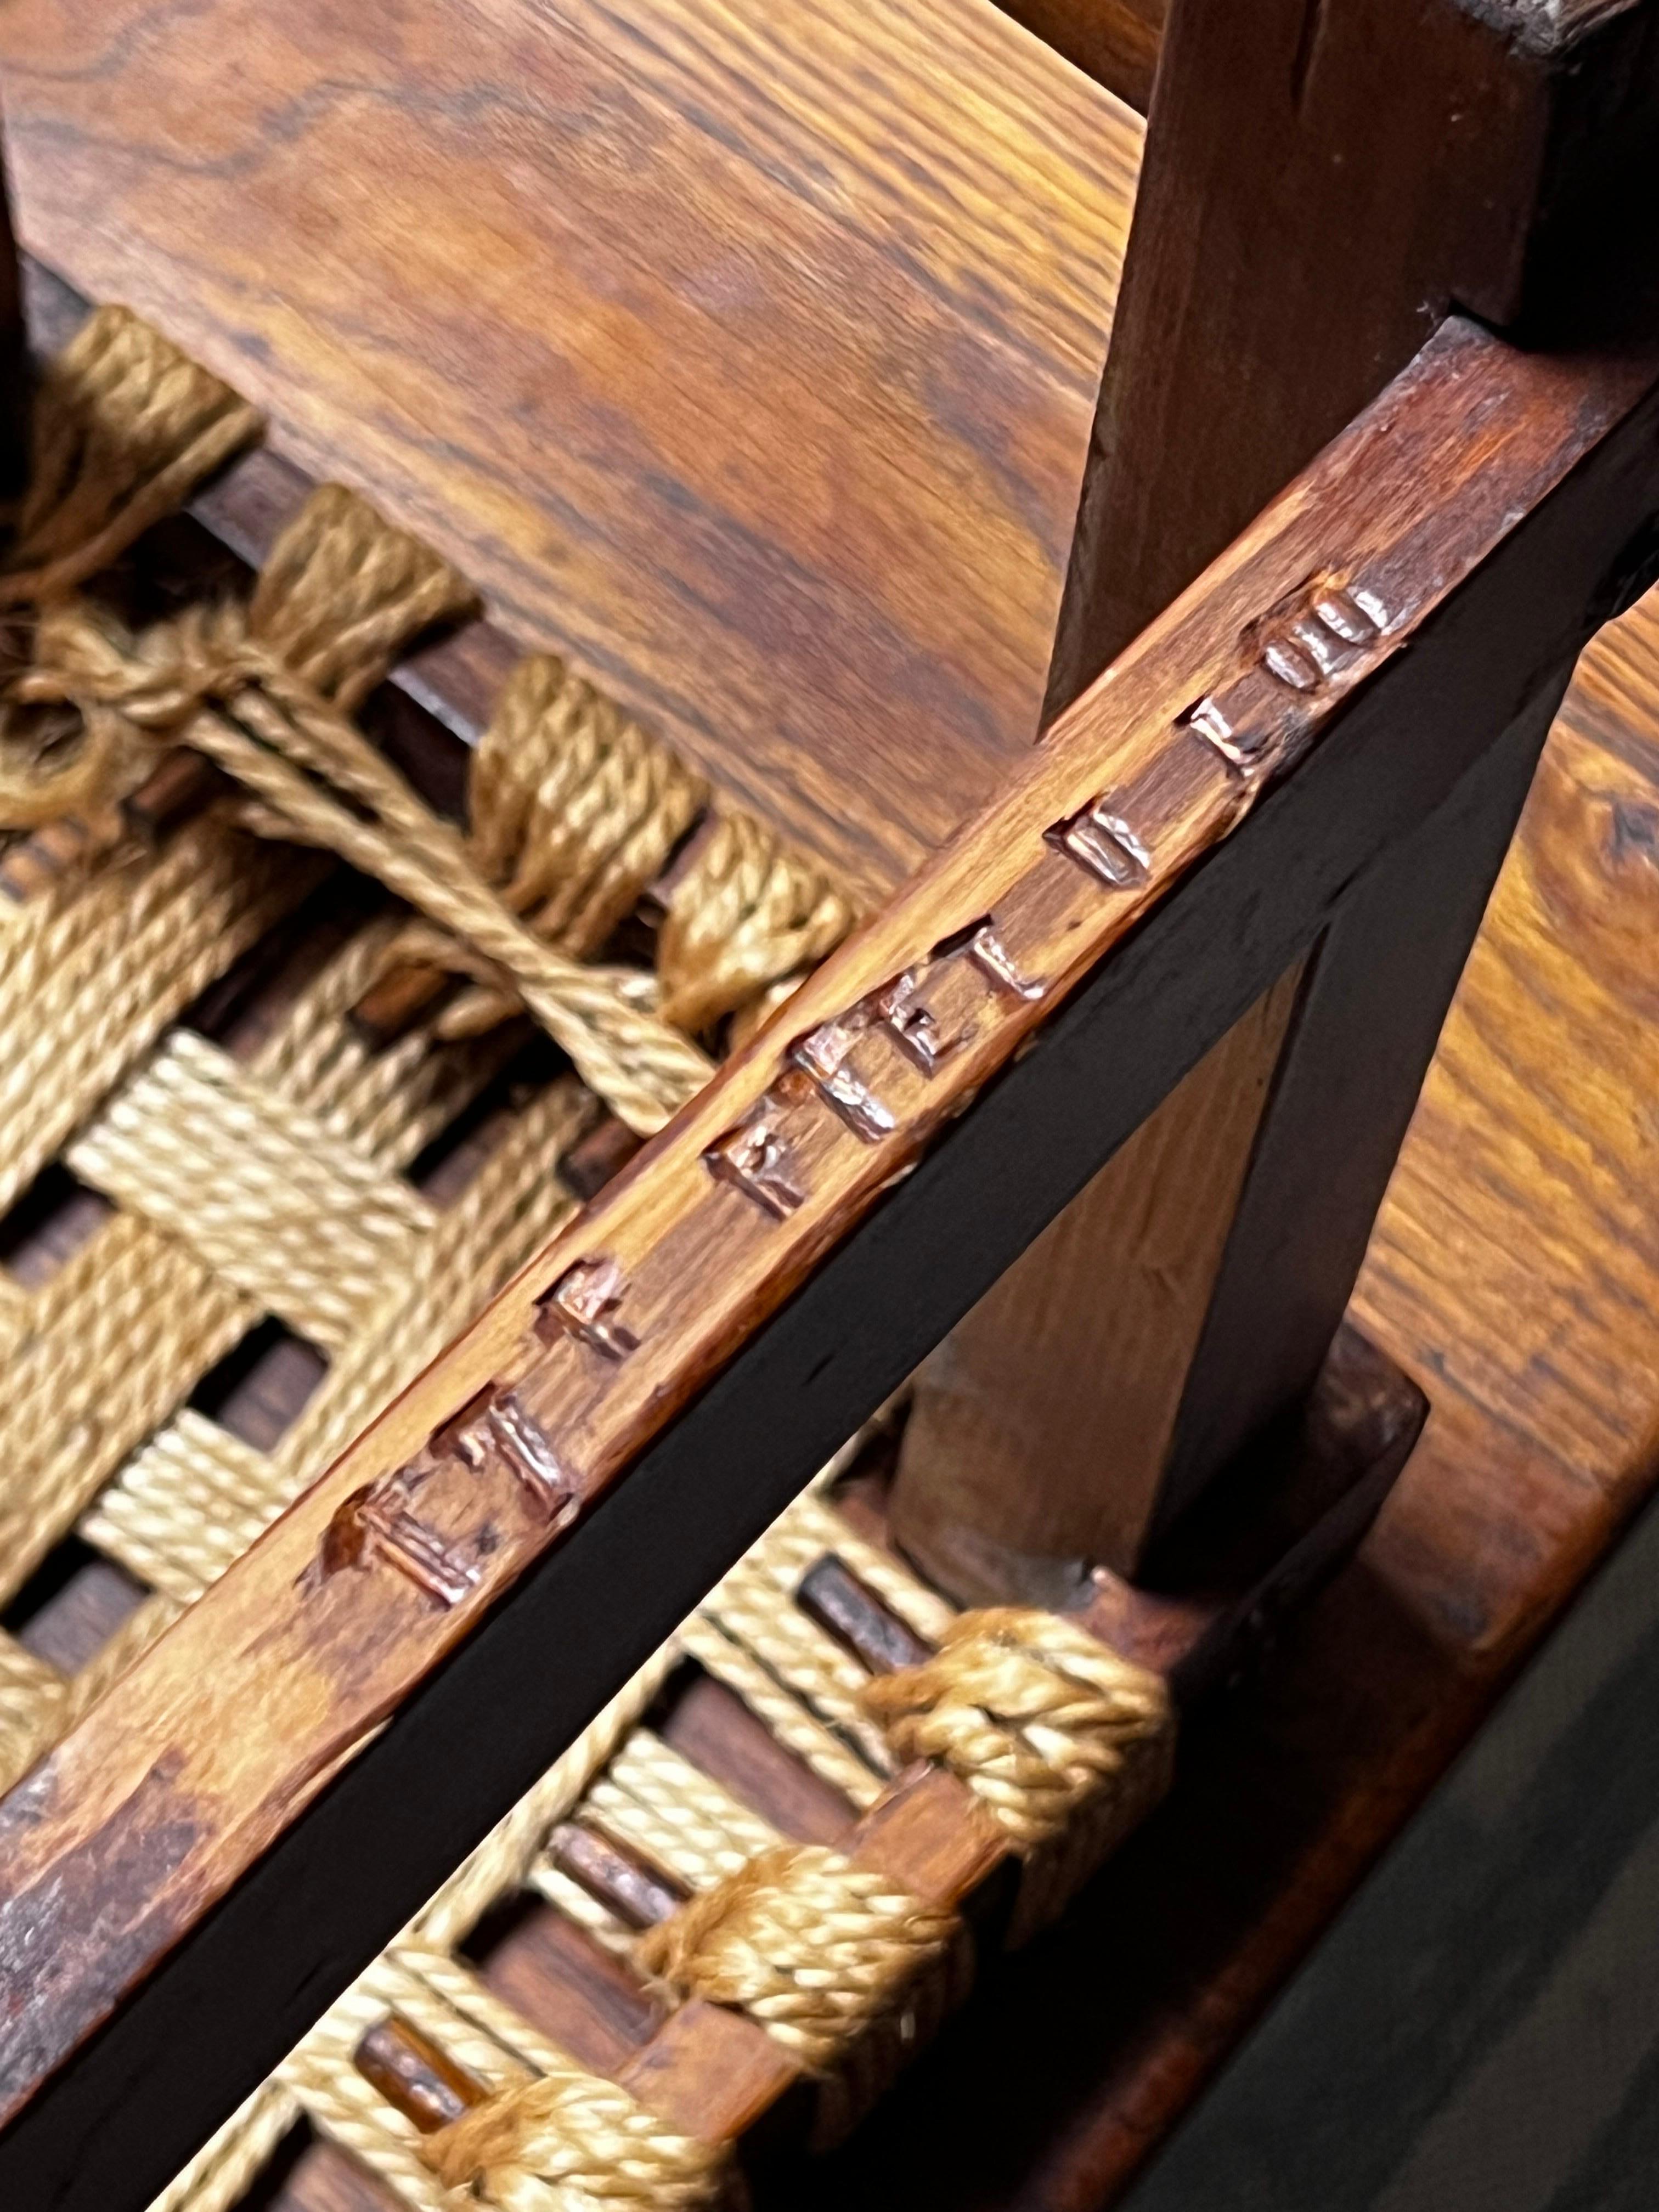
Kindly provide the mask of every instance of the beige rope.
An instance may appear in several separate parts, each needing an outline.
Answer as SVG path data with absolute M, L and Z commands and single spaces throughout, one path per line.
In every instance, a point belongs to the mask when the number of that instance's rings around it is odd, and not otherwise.
M 212 1269 L 325 1349 L 345 1345 L 385 1299 L 386 1285 L 412 1266 L 416 1245 L 434 1224 L 433 1209 L 403 1182 L 366 1163 L 298 1108 L 277 1100 L 216 1047 L 187 1031 L 176 1032 L 66 1157 L 77 1176 L 186 1242 Z
M 473 1974 L 431 1945 L 401 1941 L 372 1966 L 283 2069 L 283 2075 L 333 2134 L 423 2209 L 430 2200 L 405 2174 L 410 2154 L 469 2201 L 500 2208 L 500 2212 L 590 2212 L 596 2203 L 639 2208 L 639 2212 L 693 2212 L 721 2201 L 727 2176 L 728 2152 L 673 2129 L 617 2085 L 589 2074 L 497 1998 Z M 448 2127 L 422 2138 L 392 2109 L 368 2096 L 348 2056 L 365 2027 L 390 2010 L 405 2019 L 494 2093 Z
M 704 1890 L 738 1873 L 754 1857 L 783 1840 L 775 1829 L 649 1729 L 637 1726 L 586 1794 L 581 1808 L 617 1840 L 644 1854 L 692 1890 Z
M 711 1674 L 738 1696 L 775 1737 L 860 1810 L 866 1809 L 879 1796 L 885 1778 L 823 1721 L 800 1695 L 780 1680 L 740 1640 L 727 1632 L 718 1620 L 700 1609 L 678 1631 L 681 1645 Z
M 724 2148 L 672 2130 L 616 2084 L 574 2069 L 562 2075 L 545 2075 L 502 2090 L 422 2143 L 422 2153 L 448 2188 L 470 2190 L 473 2200 L 509 2212 L 585 2212 L 592 2205 L 635 2206 L 641 2212 L 695 2212 L 719 2203 L 726 2193 L 728 2156 Z
M 520 661 L 510 677 L 469 769 L 469 847 L 477 869 L 537 937 L 579 958 L 598 953 L 659 872 L 707 800 L 707 787 L 672 753 L 554 655 Z M 513 1000 L 485 988 L 471 991 L 441 1018 L 445 1035 L 477 1034 L 514 1008 Z
M 1022 1850 L 1034 1847 L 1055 1836 L 1084 1801 L 1112 1790 L 1140 1747 L 1166 1744 L 1175 1726 L 1168 1688 L 1161 1676 L 1120 1658 L 1077 1623 L 1033 1608 L 997 1607 L 964 1613 L 951 1625 L 934 1656 L 914 1667 L 871 1678 L 862 1693 L 866 1709 L 883 1723 L 899 1757 L 936 1759 L 970 1784 Z
M 594 1089 L 640 1133 L 653 1132 L 708 1079 L 709 1063 L 684 1037 L 635 1005 L 608 971 L 585 967 L 535 938 L 477 872 L 460 833 L 429 810 L 338 708 L 289 668 L 259 629 L 258 593 L 252 608 L 196 609 L 135 639 L 84 605 L 50 611 L 41 623 L 38 665 L 15 682 L 15 695 L 27 702 L 68 702 L 92 724 L 108 714 L 148 734 L 186 743 L 205 753 L 264 803 L 256 823 L 301 842 L 324 846 L 386 884 L 501 972 Z M 321 495 L 314 495 L 283 541 L 297 533 L 364 538 L 385 527 L 361 502 L 315 514 Z
M 313 885 L 319 872 L 311 860 L 229 834 L 220 819 L 191 822 L 159 855 L 133 855 L 89 882 L 29 902 L 0 933 L 0 1206 L 9 1206 L 177 1015 Z
M 672 892 L 657 949 L 664 1019 L 692 1034 L 700 1034 L 781 979 L 800 975 L 824 957 L 848 932 L 854 917 L 849 902 L 823 872 L 785 848 L 773 832 L 745 814 L 721 814 Z
M 915 1984 L 943 1954 L 957 1932 L 953 1914 L 915 1899 L 882 1875 L 857 1866 L 825 1845 L 786 1844 L 767 1850 L 641 1937 L 636 1954 L 645 1969 L 678 1991 L 744 2008 L 814 2073 L 830 2069 L 849 2042 L 907 2002 Z
M 123 307 L 99 308 L 43 374 L 34 401 L 30 480 L 11 545 L 0 565 L 0 609 L 43 604 L 60 597 L 112 562 L 151 526 L 181 505 L 196 486 L 260 433 L 258 412 Z M 142 760 L 113 723 L 92 727 L 49 708 L 44 713 L 13 702 L 0 705 L 0 824 L 31 827 L 120 798 L 143 772 Z
M 112 562 L 154 523 L 179 508 L 197 484 L 261 433 L 262 419 L 256 410 L 125 307 L 108 303 L 98 308 L 44 373 L 34 398 L 30 480 L 12 544 L 0 566 L 0 605 L 42 601 L 66 592 Z

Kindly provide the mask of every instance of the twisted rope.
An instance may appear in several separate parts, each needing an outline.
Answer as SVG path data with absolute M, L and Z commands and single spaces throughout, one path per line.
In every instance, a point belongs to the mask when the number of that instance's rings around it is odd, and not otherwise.
M 898 1757 L 936 1759 L 972 1786 L 1023 1851 L 1056 1836 L 1085 1801 L 1109 1792 L 1129 1772 L 1137 1750 L 1168 1743 L 1175 1723 L 1164 1678 L 1121 1658 L 1074 1621 L 1034 1609 L 996 1607 L 962 1614 L 948 1627 L 935 1655 L 915 1666 L 871 1678 L 861 1692 L 864 1709 L 882 1723 Z
M 378 879 L 455 937 L 511 987 L 592 1086 L 640 1134 L 653 1132 L 708 1079 L 709 1062 L 684 1037 L 641 1007 L 619 975 L 582 965 L 534 937 L 479 874 L 459 832 L 426 806 L 335 702 L 285 662 L 284 645 L 350 696 L 367 673 L 341 650 L 331 654 L 300 619 L 284 623 L 262 598 L 270 568 L 251 607 L 197 608 L 134 639 L 85 604 L 50 611 L 40 623 L 36 665 L 12 685 L 20 702 L 71 705 L 94 731 L 107 719 L 126 732 L 187 744 L 215 761 L 262 803 L 250 818 L 255 827 L 329 849 Z M 280 542 L 271 568 L 280 578 L 297 572 L 294 538 L 330 550 L 325 568 L 337 567 L 331 536 L 374 547 L 386 527 L 362 501 L 326 489 L 314 495 Z M 392 625 L 386 606 L 372 605 L 344 627 L 354 644 L 378 646 Z M 395 602 L 404 611 L 418 606 L 422 627 L 443 596 L 429 577 Z M 390 565 L 389 584 L 405 581 L 399 567 Z
M 67 592 L 118 558 L 144 531 L 183 504 L 193 489 L 263 430 L 261 415 L 229 386 L 185 356 L 160 333 L 121 305 L 99 307 L 41 376 L 33 403 L 30 477 L 11 544 L 0 562 L 0 605 L 39 603 Z
M 782 1844 L 762 1853 L 641 1936 L 635 1951 L 641 1966 L 679 1992 L 743 2008 L 815 2074 L 830 2070 L 852 2041 L 910 2001 L 916 1984 L 941 1959 L 958 1930 L 953 1913 L 919 1901 L 880 1874 L 858 1867 L 826 1845 Z
M 585 2212 L 592 2205 L 640 2208 L 640 2212 L 701 2212 L 726 2194 L 728 2157 L 723 2147 L 673 2130 L 616 2084 L 572 2067 L 567 2073 L 544 2075 L 501 2090 L 421 2143 L 421 2154 L 447 2188 L 469 2191 L 474 2201 L 509 2212 Z
M 663 1019 L 696 1035 L 786 979 L 798 979 L 835 949 L 855 918 L 850 902 L 821 871 L 787 850 L 774 833 L 745 814 L 722 813 L 673 891 L 657 948 Z

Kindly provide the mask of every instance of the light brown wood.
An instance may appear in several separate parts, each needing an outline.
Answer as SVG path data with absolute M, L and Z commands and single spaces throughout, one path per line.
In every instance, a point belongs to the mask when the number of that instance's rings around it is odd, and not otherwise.
M 837 866 L 862 896 L 884 893 L 982 801 L 1035 736 L 1064 545 L 1133 191 L 1139 120 L 984 0 L 903 0 L 874 10 L 842 0 L 463 1 L 345 15 L 330 0 L 222 0 L 210 14 L 171 0 L 16 0 L 0 16 L 0 72 L 21 240 L 92 297 L 125 299 L 270 411 L 282 451 L 315 477 L 343 476 L 441 549 L 484 590 L 495 618 L 524 646 L 562 649 L 736 799 Z
M 1644 398 L 1655 372 L 1648 362 L 1578 367 L 1522 358 L 1462 327 L 1448 329 L 1382 407 L 1361 422 L 1069 716 L 998 805 L 802 989 L 785 1026 L 773 1025 L 131 1672 L 2 1808 L 9 1942 L 33 1978 L 17 2015 L 33 2051 L 63 2046 L 112 2004 L 139 1960 L 82 1943 L 72 1923 L 98 1896 L 80 1872 L 125 1834 L 124 1861 L 144 1883 L 147 1940 L 161 1942 L 202 1911 L 551 1540 L 544 1468 L 512 1453 L 542 1428 L 580 1485 L 576 1507 L 606 1486 L 927 1142 L 1192 863 L 1244 817 L 1278 762 L 1296 757 L 1563 477 Z M 916 968 L 940 1044 L 961 1040 L 929 1077 L 892 1042 L 853 1067 L 893 1112 L 892 1133 L 860 1135 L 825 1106 L 802 1068 L 781 1073 L 786 1047 Z M 1310 573 L 1342 578 L 1378 623 L 1316 695 L 1282 686 L 1263 654 L 1262 611 L 1298 607 Z M 488 1543 L 479 1539 L 476 1454 L 435 1465 L 420 1508 L 437 1522 L 404 1558 L 387 1482 L 497 1377 L 511 1416 L 491 1481 Z M 538 1328 L 538 1300 L 600 1250 L 620 1267 L 641 1356 L 605 1360 Z M 1560 512 L 1649 496 L 1642 416 L 1589 487 Z M 1150 857 L 1129 885 L 1106 890 L 1094 862 L 1113 850 L 1110 820 L 1131 820 Z M 1199 731 L 1218 722 L 1254 771 L 1243 777 Z M 754 1153 L 757 1109 L 783 1149 Z M 147 1859 L 146 1834 L 166 1832 L 165 1859 Z
M 962 1602 L 1064 1602 L 1081 1587 L 1095 1563 L 1130 1573 L 1142 1553 L 1188 1370 L 1301 976 L 1299 962 L 1209 1053 L 919 1370 L 891 1503 L 894 1537 Z

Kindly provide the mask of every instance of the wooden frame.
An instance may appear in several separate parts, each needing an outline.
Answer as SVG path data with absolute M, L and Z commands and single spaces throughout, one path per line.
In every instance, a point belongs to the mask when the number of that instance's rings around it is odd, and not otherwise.
M 1646 561 L 1659 489 L 1653 356 L 1531 360 L 1455 323 L 1059 726 L 1011 792 L 817 975 L 789 1008 L 173 1631 L 0 1809 L 8 1875 L 0 1955 L 21 1991 L 0 2041 L 13 2120 L 0 2142 L 0 2178 L 23 2202 L 137 2207 L 557 1751 L 764 1522 L 1330 916 L 1378 857 L 1450 805 L 1495 745 L 1522 756 L 1540 743 L 1577 650 Z M 1310 689 L 1273 672 L 1298 623 L 1323 655 Z M 592 1344 L 590 1291 L 636 1341 L 620 1359 Z M 416 1494 L 428 1541 L 412 1546 L 398 1520 Z M 233 1989 L 244 2037 L 229 2038 L 216 1994 Z

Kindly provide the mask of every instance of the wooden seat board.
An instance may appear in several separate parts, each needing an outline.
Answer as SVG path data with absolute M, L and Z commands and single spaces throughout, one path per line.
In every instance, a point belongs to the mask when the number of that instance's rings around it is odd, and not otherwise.
M 0 18 L 0 74 L 21 240 L 92 299 L 124 298 L 270 411 L 277 443 L 307 471 L 354 482 L 458 561 L 523 643 L 565 649 L 739 799 L 775 819 L 870 896 L 890 885 L 980 802 L 1033 736 L 1139 154 L 1139 119 L 984 0 L 908 0 L 873 10 L 838 0 L 416 1 L 362 12 L 301 0 L 274 11 L 253 0 L 15 0 Z

